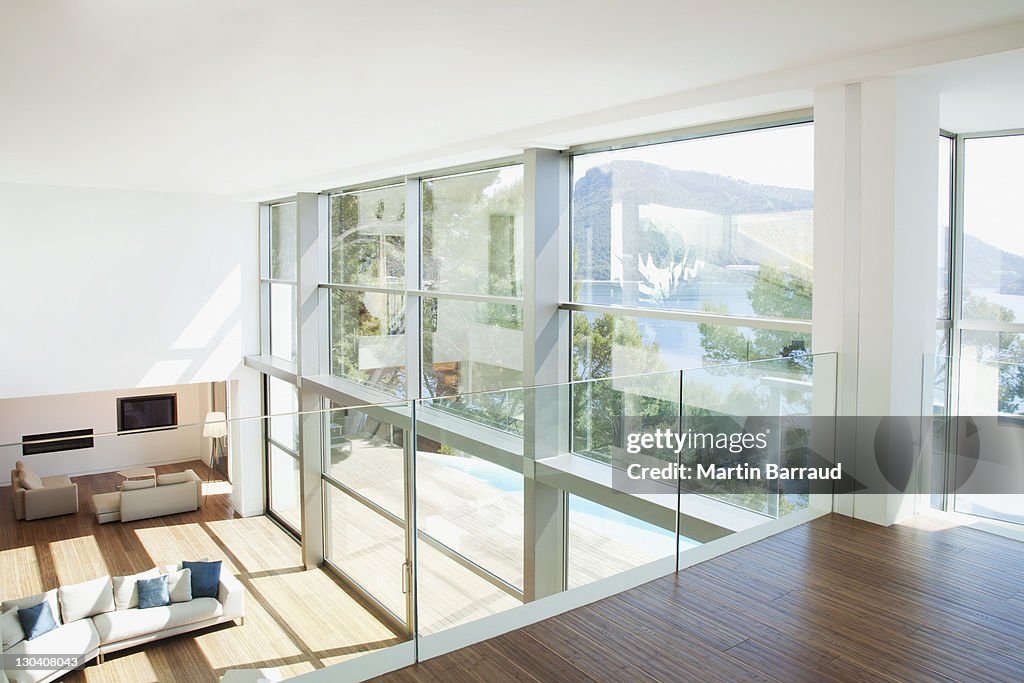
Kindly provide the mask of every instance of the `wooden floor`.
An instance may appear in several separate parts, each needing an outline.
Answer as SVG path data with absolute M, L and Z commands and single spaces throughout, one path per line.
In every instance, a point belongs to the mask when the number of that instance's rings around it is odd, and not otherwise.
M 0 490 L 0 600 L 29 595 L 61 585 L 83 581 L 105 575 L 124 575 L 187 559 L 222 559 L 225 569 L 238 577 L 246 589 L 246 617 L 244 625 L 227 624 L 113 654 L 101 665 L 93 664 L 61 680 L 124 683 L 217 681 L 228 668 L 276 667 L 287 677 L 336 663 L 365 651 L 396 644 L 400 640 L 322 570 L 305 571 L 301 565 L 299 544 L 266 517 L 235 518 L 226 482 L 203 484 L 209 494 L 203 507 L 195 512 L 127 523 L 96 524 L 91 498 L 94 493 L 115 490 L 118 478 L 114 473 L 72 478 L 79 485 L 80 513 L 27 523 L 14 520 L 10 486 Z M 157 472 L 178 471 L 190 466 L 205 480 L 209 471 L 200 461 L 157 467 Z
M 388 683 L 524 681 L 773 681 L 796 682 L 861 681 L 994 682 L 1019 683 L 1024 679 L 1024 544 L 965 527 L 943 528 L 929 518 L 916 518 L 912 524 L 884 528 L 838 516 L 828 516 L 605 600 L 377 679 Z

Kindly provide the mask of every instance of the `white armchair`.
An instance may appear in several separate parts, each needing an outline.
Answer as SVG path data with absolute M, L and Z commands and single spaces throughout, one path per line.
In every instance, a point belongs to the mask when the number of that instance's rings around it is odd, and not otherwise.
M 65 475 L 61 475 L 41 478 L 19 461 L 11 474 L 11 478 L 16 518 L 20 520 L 33 520 L 78 512 L 78 486 Z

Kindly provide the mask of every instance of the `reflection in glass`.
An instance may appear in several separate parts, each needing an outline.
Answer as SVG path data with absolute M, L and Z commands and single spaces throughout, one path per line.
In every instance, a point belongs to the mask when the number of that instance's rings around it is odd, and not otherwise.
M 424 288 L 430 290 L 517 297 L 522 295 L 523 168 L 517 165 L 498 169 L 427 180 L 422 182 L 422 275 Z
M 269 482 L 269 505 L 271 510 L 286 524 L 296 531 L 301 530 L 299 463 L 298 459 L 273 444 L 269 444 L 270 461 Z
M 574 588 L 674 554 L 675 550 L 675 533 L 579 496 L 570 494 L 568 520 L 568 588 Z M 687 538 L 680 538 L 680 550 L 696 546 L 700 544 Z
M 810 319 L 813 237 L 813 126 L 806 124 L 580 155 L 573 158 L 572 224 L 574 259 L 574 301 L 696 311 L 750 316 Z
M 523 474 L 444 444 L 421 437 L 417 451 L 417 506 L 420 532 L 472 561 L 486 571 L 521 589 L 523 585 Z
M 404 517 L 404 431 L 385 419 L 391 412 L 387 407 L 372 412 L 342 409 L 332 402 L 330 411 L 326 416 L 326 443 L 324 471 L 349 489 L 378 505 L 398 517 Z
M 333 289 L 330 293 L 331 309 L 331 360 L 332 374 L 401 396 L 405 395 L 405 360 L 406 356 L 405 317 L 406 297 L 401 294 L 388 294 L 377 292 L 359 292 Z
M 405 185 L 396 185 L 387 187 L 338 194 L 331 197 L 331 282 L 382 287 L 405 287 Z
M 272 376 L 268 376 L 269 421 L 269 437 L 285 448 L 298 452 L 299 446 L 298 411 L 298 389 L 294 385 Z
M 297 227 L 296 206 L 294 202 L 274 205 L 270 206 L 270 224 L 269 277 L 273 279 L 292 281 L 296 281 L 297 245 Z
M 572 318 L 572 379 L 581 380 L 692 368 L 734 362 L 803 355 L 810 352 L 811 334 L 778 330 L 735 327 L 709 323 L 628 317 L 619 315 L 576 312 Z
M 959 415 L 1024 415 L 1024 364 L 1024 333 L 975 331 L 963 330 L 961 340 L 961 355 L 959 388 L 960 394 Z
M 516 305 L 424 298 L 422 311 L 423 335 L 423 390 L 425 396 L 442 397 L 487 392 L 521 386 L 523 362 L 522 306 Z M 446 409 L 460 411 L 476 420 L 518 433 L 521 428 L 521 391 L 461 396 L 458 400 L 436 405 Z
M 292 361 L 296 359 L 297 318 L 296 309 L 296 285 L 277 283 L 270 283 L 270 313 L 269 317 L 270 333 L 270 351 L 273 356 L 286 360 Z
M 1024 184 L 1024 135 L 984 138 L 972 138 L 964 140 L 964 180 L 963 319 L 1008 322 L 1024 320 L 1024 232 L 1021 228 L 1024 216 L 1019 199 L 1020 189 Z
M 406 613 L 406 596 L 403 591 L 403 572 L 406 559 L 404 526 L 385 517 L 325 481 L 325 525 L 328 531 L 325 535 L 327 559 L 378 601 L 397 618 L 404 622 Z

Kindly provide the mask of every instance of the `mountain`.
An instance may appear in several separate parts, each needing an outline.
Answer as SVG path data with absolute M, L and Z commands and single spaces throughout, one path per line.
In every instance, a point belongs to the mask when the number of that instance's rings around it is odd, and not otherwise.
M 574 246 L 577 259 L 576 270 L 592 279 L 610 279 L 611 206 L 614 201 L 634 202 L 705 211 L 722 215 L 804 210 L 813 209 L 813 191 L 750 183 L 722 175 L 689 170 L 679 170 L 648 162 L 623 160 L 590 169 L 573 187 Z
M 987 288 L 997 288 L 1004 294 L 1024 295 L 1024 257 L 1000 249 L 972 235 L 964 234 L 964 285 L 967 290 Z

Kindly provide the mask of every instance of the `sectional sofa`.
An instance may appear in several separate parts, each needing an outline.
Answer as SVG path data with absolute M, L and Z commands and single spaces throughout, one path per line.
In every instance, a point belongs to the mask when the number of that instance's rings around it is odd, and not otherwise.
M 83 583 L 65 586 L 32 596 L 0 603 L 0 621 L 5 669 L 0 678 L 5 683 L 43 683 L 59 678 L 75 667 L 55 656 L 76 656 L 80 665 L 96 657 L 101 663 L 104 655 L 164 638 L 234 620 L 244 621 L 244 586 L 226 571 L 222 571 L 216 597 L 192 597 L 191 572 L 179 565 L 157 568 L 127 577 L 104 577 Z M 25 609 L 46 601 L 57 624 L 56 628 L 31 640 L 26 639 L 17 614 L 17 608 Z M 167 574 L 170 605 L 140 609 L 137 581 L 156 577 Z M 23 668 L 16 666 L 17 658 L 38 659 L 44 664 L 38 668 Z

